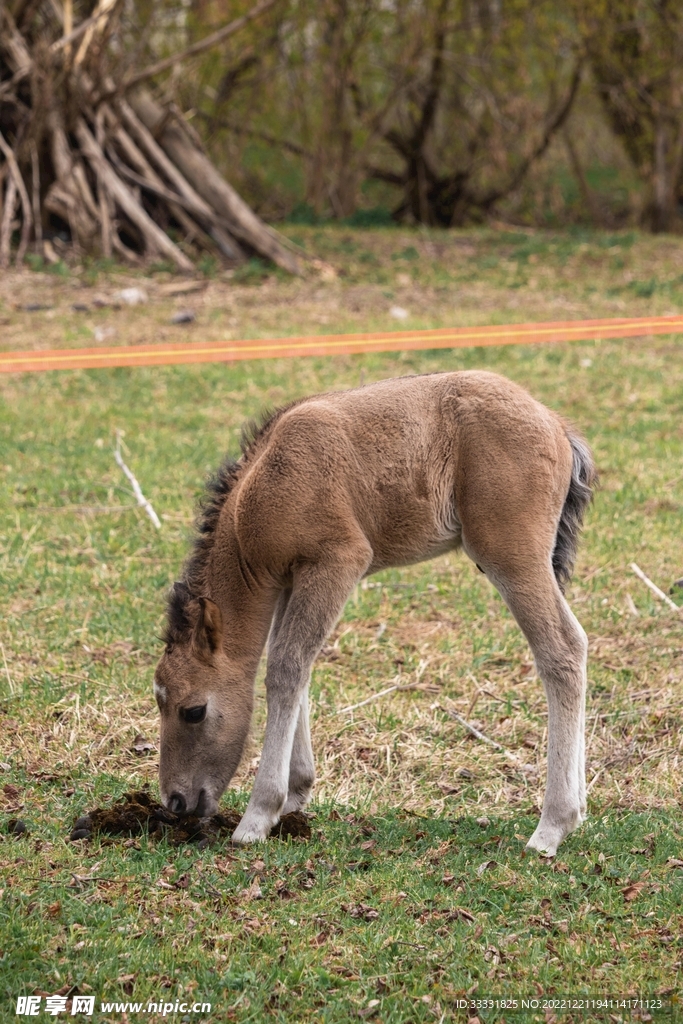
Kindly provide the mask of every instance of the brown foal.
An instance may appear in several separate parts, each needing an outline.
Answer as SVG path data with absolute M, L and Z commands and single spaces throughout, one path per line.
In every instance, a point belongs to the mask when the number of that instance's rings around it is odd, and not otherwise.
M 461 547 L 498 589 L 529 642 L 546 691 L 549 706 L 547 787 L 540 821 L 528 845 L 550 855 L 585 816 L 584 729 L 587 640 L 562 591 L 571 574 L 584 510 L 591 497 L 594 470 L 589 448 L 563 421 L 514 383 L 492 373 L 468 371 L 391 379 L 352 390 L 309 397 L 275 413 L 243 446 L 242 458 L 221 467 L 199 519 L 196 547 L 170 597 L 165 651 L 156 670 L 154 688 L 161 716 L 160 788 L 163 802 L 175 813 L 212 814 L 239 764 L 250 725 L 256 670 L 268 640 L 266 684 L 268 714 L 263 751 L 249 804 L 233 838 L 244 843 L 264 839 L 282 814 L 305 806 L 315 777 L 308 718 L 308 687 L 312 664 L 358 581 L 386 567 L 411 564 Z

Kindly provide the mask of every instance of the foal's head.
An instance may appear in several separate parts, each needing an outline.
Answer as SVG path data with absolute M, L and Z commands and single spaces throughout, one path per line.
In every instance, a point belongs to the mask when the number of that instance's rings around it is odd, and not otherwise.
M 219 799 L 237 769 L 248 731 L 252 708 L 251 690 L 239 665 L 232 662 L 224 652 L 222 615 L 217 605 L 205 597 L 194 598 L 184 584 L 176 583 L 169 604 L 169 624 L 166 636 L 166 648 L 155 671 L 154 690 L 161 716 L 160 739 L 160 789 L 163 804 L 175 813 L 213 814 L 217 809 Z

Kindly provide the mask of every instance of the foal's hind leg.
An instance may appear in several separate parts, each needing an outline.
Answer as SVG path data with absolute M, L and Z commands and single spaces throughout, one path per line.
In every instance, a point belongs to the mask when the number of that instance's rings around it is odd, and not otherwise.
M 315 780 L 315 765 L 310 735 L 308 685 L 308 681 L 301 698 L 296 729 L 294 737 L 289 769 L 288 793 L 282 814 L 294 812 L 304 807 L 308 802 Z M 269 647 L 274 646 L 292 593 L 291 589 L 284 589 L 281 594 L 275 611 L 269 639 Z
M 548 748 L 547 787 L 540 821 L 528 846 L 553 855 L 564 837 L 580 823 L 585 813 L 584 729 L 587 644 L 585 633 L 568 607 L 554 575 L 553 563 L 558 527 L 568 497 L 574 456 L 562 426 L 532 407 L 515 411 L 501 405 L 491 417 L 477 421 L 477 434 L 463 434 L 456 490 L 464 550 L 486 573 L 499 590 L 529 642 L 548 698 Z
M 585 633 L 571 612 L 557 584 L 552 565 L 556 526 L 561 497 L 546 487 L 533 489 L 532 480 L 523 488 L 523 477 L 508 471 L 506 495 L 499 494 L 497 485 L 478 480 L 479 515 L 467 516 L 463 526 L 463 546 L 468 555 L 481 566 L 501 593 L 528 641 L 548 696 L 548 778 L 541 820 L 527 845 L 553 855 L 566 835 L 583 820 L 586 813 L 586 790 L 583 735 L 586 697 L 586 659 L 588 647 Z
M 363 538 L 353 539 L 334 552 L 327 552 L 325 562 L 304 566 L 296 571 L 293 589 L 279 628 L 269 646 L 266 682 L 268 713 L 263 751 L 252 794 L 246 811 L 233 836 L 234 841 L 246 843 L 266 838 L 286 806 L 290 786 L 292 755 L 299 722 L 307 733 L 307 716 L 302 717 L 302 703 L 313 663 L 325 639 L 336 622 L 353 587 L 362 577 L 370 563 L 371 551 Z
M 464 547 L 468 554 L 480 564 L 502 595 L 529 642 L 548 698 L 548 744 L 547 785 L 540 822 L 528 844 L 532 848 L 554 855 L 560 843 L 584 819 L 586 808 L 585 785 L 584 740 L 587 641 L 584 631 L 570 610 L 553 575 L 550 550 L 543 550 L 538 537 L 520 536 L 509 522 L 507 530 L 501 530 L 499 545 L 488 543 L 477 550 L 477 544 L 464 538 Z
M 495 580 L 507 603 L 529 641 L 548 698 L 548 752 L 546 792 L 540 821 L 528 844 L 531 848 L 553 855 L 564 838 L 582 822 L 586 812 L 584 734 L 587 643 L 585 633 L 566 603 L 549 568 L 543 586 L 537 579 L 530 587 L 528 581 L 513 579 Z

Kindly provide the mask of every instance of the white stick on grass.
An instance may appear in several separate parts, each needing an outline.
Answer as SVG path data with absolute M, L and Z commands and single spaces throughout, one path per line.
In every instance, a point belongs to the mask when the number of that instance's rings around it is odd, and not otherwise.
M 396 684 L 376 693 L 365 699 L 355 704 L 350 705 L 339 710 L 333 714 L 340 715 L 355 710 L 368 704 L 394 691 L 410 689 L 416 687 L 414 682 L 409 684 Z
M 121 455 L 120 447 L 121 437 L 121 430 L 116 430 L 116 446 L 114 454 L 115 460 L 128 479 L 132 487 L 135 496 L 139 505 L 143 507 L 157 529 L 161 529 L 161 524 L 157 515 L 150 502 L 145 497 L 136 478 L 124 461 Z
M 414 689 L 423 689 L 423 685 L 419 682 L 428 664 L 429 659 L 424 659 L 419 662 L 414 681 L 402 684 L 398 683 L 384 689 L 357 703 L 338 710 L 333 714 L 338 715 L 355 710 L 372 702 L 392 692 L 399 691 L 404 691 Z
M 447 714 L 480 741 L 498 750 L 519 766 L 521 759 L 515 754 L 497 742 L 488 737 L 456 712 L 449 708 L 442 708 Z
M 4 645 L 0 641 L 0 648 L 2 652 L 3 660 L 9 688 L 11 696 L 14 696 L 15 690 L 6 658 Z
M 681 607 L 674 602 L 655 584 L 649 579 L 636 563 L 631 563 L 630 567 L 634 574 L 643 581 L 658 598 L 663 601 L 673 610 L 677 612 L 681 612 Z

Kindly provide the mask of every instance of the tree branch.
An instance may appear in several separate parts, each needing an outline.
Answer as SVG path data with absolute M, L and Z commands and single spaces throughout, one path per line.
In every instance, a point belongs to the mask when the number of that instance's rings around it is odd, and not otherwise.
M 280 0 L 262 0 L 252 10 L 231 22 L 226 26 L 182 51 L 161 60 L 141 71 L 128 76 L 117 86 L 99 96 L 99 101 L 109 98 L 115 94 L 124 92 L 187 59 L 217 45 L 274 6 Z
M 474 201 L 476 205 L 485 210 L 494 205 L 499 199 L 513 191 L 521 182 L 532 164 L 545 153 L 556 131 L 560 129 L 566 120 L 570 112 L 581 82 L 584 61 L 582 56 L 577 62 L 566 98 L 555 115 L 547 125 L 540 141 L 532 152 L 520 165 L 507 185 L 490 191 L 487 195 Z
M 295 155 L 310 160 L 314 158 L 314 154 L 300 145 L 287 140 L 278 138 L 266 132 L 235 124 L 231 122 L 217 118 L 198 109 L 196 114 L 208 123 L 209 128 L 214 129 L 219 128 L 233 132 L 238 135 L 244 135 L 261 140 L 272 146 L 290 151 Z
M 191 262 L 152 220 L 136 200 L 134 196 L 114 172 L 88 128 L 83 118 L 79 118 L 74 129 L 82 151 L 112 197 L 139 230 L 148 246 L 158 253 L 171 259 L 181 271 L 191 273 L 194 269 Z
M 15 155 L 0 131 L 0 148 L 8 164 L 11 176 L 14 181 L 20 197 L 23 212 L 22 219 L 22 227 L 19 247 L 17 252 L 16 261 L 18 266 L 22 261 L 28 245 L 28 241 L 33 219 L 29 198 Z

